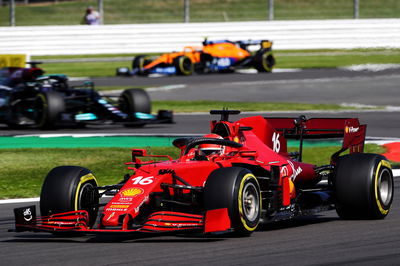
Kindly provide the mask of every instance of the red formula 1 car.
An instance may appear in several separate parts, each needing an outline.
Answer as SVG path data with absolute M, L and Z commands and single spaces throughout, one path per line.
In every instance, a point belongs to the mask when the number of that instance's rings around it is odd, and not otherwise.
M 355 118 L 315 118 L 307 119 L 303 116 L 296 118 L 266 118 L 259 116 L 243 118 L 235 122 L 229 122 L 229 115 L 240 113 L 232 110 L 217 110 L 210 113 L 222 115 L 220 121 L 211 121 L 211 134 L 198 138 L 177 138 L 173 143 L 180 151 L 180 157 L 175 160 L 168 156 L 148 155 L 145 150 L 132 149 L 132 161 L 127 164 L 132 173 L 125 176 L 119 184 L 104 186 L 99 186 L 93 173 L 85 168 L 74 166 L 59 166 L 50 171 L 43 184 L 40 200 L 41 217 L 36 217 L 36 211 L 34 206 L 15 209 L 16 231 L 42 231 L 56 233 L 74 233 L 78 232 L 90 234 L 109 233 L 180 233 L 185 232 L 212 233 L 231 232 L 241 235 L 250 235 L 261 222 L 275 221 L 335 208 L 340 217 L 346 219 L 383 219 L 389 212 L 393 196 L 393 177 L 390 163 L 382 155 L 362 153 L 366 127 Z M 304 139 L 333 138 L 343 137 L 342 148 L 331 156 L 329 165 L 316 166 L 302 161 L 302 144 Z M 298 152 L 287 152 L 287 139 L 298 139 L 300 144 Z M 137 157 L 165 157 L 160 161 L 143 161 Z M 100 198 L 105 195 L 113 195 L 106 204 Z M 341 155 L 347 149 L 349 154 Z

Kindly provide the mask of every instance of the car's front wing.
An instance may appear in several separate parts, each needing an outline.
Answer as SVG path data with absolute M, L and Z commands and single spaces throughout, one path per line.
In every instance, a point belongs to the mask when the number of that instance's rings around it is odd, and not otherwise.
M 127 228 L 123 225 L 119 228 L 105 229 L 100 226 L 93 228 L 89 228 L 89 217 L 87 212 L 83 210 L 61 213 L 48 216 L 36 217 L 36 209 L 34 205 L 21 208 L 14 209 L 15 219 L 15 232 L 21 232 L 25 231 L 59 233 L 68 232 L 77 232 L 85 234 L 120 233 L 167 233 L 190 232 L 209 233 L 229 231 L 231 227 L 227 209 L 221 209 L 208 211 L 201 215 L 185 213 L 165 211 L 156 212 L 150 215 L 144 223 L 131 229 Z

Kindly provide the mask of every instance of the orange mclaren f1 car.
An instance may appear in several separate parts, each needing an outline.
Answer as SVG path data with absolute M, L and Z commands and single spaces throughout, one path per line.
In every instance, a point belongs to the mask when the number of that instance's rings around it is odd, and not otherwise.
M 276 60 L 272 54 L 272 42 L 267 40 L 230 41 L 228 40 L 214 41 L 204 40 L 202 47 L 197 47 L 187 46 L 180 52 L 165 53 L 160 56 L 155 58 L 145 55 L 139 55 L 135 57 L 132 63 L 132 69 L 122 67 L 117 69 L 117 76 L 145 75 L 154 74 L 175 75 L 190 75 L 194 73 L 199 73 L 232 72 L 236 69 L 253 67 L 259 72 L 271 72 Z M 251 48 L 258 46 L 257 51 Z

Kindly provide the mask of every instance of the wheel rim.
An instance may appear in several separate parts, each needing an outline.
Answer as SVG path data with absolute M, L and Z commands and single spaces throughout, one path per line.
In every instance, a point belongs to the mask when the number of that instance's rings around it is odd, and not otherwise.
M 94 187 L 91 183 L 87 183 L 82 186 L 82 187 L 79 193 L 79 198 L 78 209 L 80 210 L 84 210 L 88 211 L 89 215 L 93 214 L 96 210 L 96 205 L 95 207 L 96 201 L 96 197 Z
M 259 210 L 260 206 L 259 202 L 259 195 L 257 191 L 257 189 L 253 183 L 247 183 L 244 188 L 243 191 L 243 203 L 242 201 L 243 207 L 243 211 L 245 216 L 248 221 L 253 222 L 258 218 Z
M 388 169 L 384 169 L 380 174 L 378 181 L 378 187 L 379 197 L 382 202 L 385 206 L 389 204 L 391 200 L 392 196 L 393 185 L 392 182 L 392 177 L 390 172 Z
M 269 54 L 266 59 L 266 64 L 268 67 L 268 69 L 270 69 L 274 66 L 275 62 L 275 61 L 272 55 Z
M 181 65 L 181 72 L 185 74 L 186 75 L 187 75 L 191 74 L 192 70 L 192 63 L 190 59 L 186 57 L 184 58 L 182 58 Z

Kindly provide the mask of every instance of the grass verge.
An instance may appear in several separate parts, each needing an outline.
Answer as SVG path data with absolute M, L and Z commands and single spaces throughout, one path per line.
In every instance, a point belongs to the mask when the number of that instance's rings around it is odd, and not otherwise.
M 0 179 L 0 199 L 9 198 L 14 198 L 35 197 L 39 196 L 42 184 L 47 173 L 53 168 L 60 165 L 79 165 L 87 168 L 93 171 L 97 177 L 101 185 L 113 184 L 119 182 L 128 171 L 123 163 L 130 161 L 131 156 L 129 148 L 79 148 L 69 149 L 67 148 L 57 149 L 31 148 L 29 149 L 8 149 L 0 150 L 0 169 L 2 169 Z M 332 146 L 330 147 L 305 147 L 304 151 L 303 160 L 318 165 L 328 164 L 330 155 L 339 149 L 339 147 Z M 149 154 L 167 154 L 173 156 L 174 158 L 178 157 L 179 150 L 175 148 L 169 148 L 155 147 L 149 148 Z M 366 152 L 381 153 L 385 151 L 381 146 L 370 144 L 366 146 Z
M 185 113 L 196 112 L 209 112 L 209 110 L 220 109 L 225 107 L 231 109 L 235 109 L 243 111 L 294 111 L 317 110 L 359 110 L 360 108 L 351 107 L 347 106 L 343 106 L 335 104 L 317 104 L 295 103 L 291 103 L 279 102 L 275 103 L 267 102 L 235 102 L 217 101 L 198 100 L 194 101 L 152 101 L 152 110 L 174 110 L 174 112 L 180 113 L 187 112 Z

